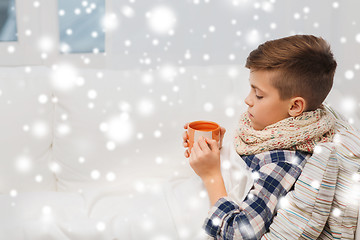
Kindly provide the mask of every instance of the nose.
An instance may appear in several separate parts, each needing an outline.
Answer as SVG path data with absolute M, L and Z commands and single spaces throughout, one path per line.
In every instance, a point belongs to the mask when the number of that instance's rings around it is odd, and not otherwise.
M 245 98 L 244 102 L 250 107 L 254 104 L 253 103 L 251 99 L 250 94 Z

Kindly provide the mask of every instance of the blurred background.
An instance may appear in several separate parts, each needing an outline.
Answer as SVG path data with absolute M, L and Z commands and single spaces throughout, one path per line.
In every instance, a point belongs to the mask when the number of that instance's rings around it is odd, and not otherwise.
M 24 239 L 25 234 L 29 234 L 28 239 L 41 239 L 33 237 L 37 232 L 48 239 L 63 239 L 65 235 L 72 239 L 116 239 L 143 239 L 174 239 L 158 235 L 163 232 L 172 237 L 176 231 L 185 239 L 195 239 L 192 234 L 198 231 L 208 210 L 206 194 L 184 155 L 182 136 L 185 122 L 200 120 L 215 121 L 227 129 L 224 141 L 231 142 L 241 114 L 247 107 L 244 100 L 250 89 L 248 82 L 248 70 L 244 66 L 248 54 L 262 42 L 295 34 L 311 34 L 322 37 L 329 42 L 338 64 L 333 89 L 325 101 L 346 117 L 349 122 L 360 130 L 360 0 L 354 0 L 154 0 L 0 0 L 0 110 L 1 116 L 0 133 L 0 205 L 1 239 Z M 48 219 L 51 225 L 44 224 L 43 219 Z M 116 235 L 106 236 L 114 230 Z
M 123 142 L 136 141 L 140 147 L 142 139 L 150 146 L 155 138 L 170 141 L 176 148 L 176 155 L 182 158 L 181 136 L 184 124 L 189 121 L 203 119 L 217 121 L 231 132 L 235 129 L 240 113 L 247 108 L 243 101 L 249 89 L 247 71 L 244 66 L 248 54 L 262 42 L 295 34 L 311 34 L 322 37 L 329 42 L 338 63 L 333 89 L 326 101 L 347 117 L 349 122 L 360 128 L 360 82 L 359 78 L 360 64 L 360 17 L 358 13 L 360 2 L 356 0 L 339 1 L 247 0 L 86 0 L 0 0 L 0 67 L 21 67 L 21 74 L 30 74 L 32 70 L 38 66 L 51 68 L 59 79 L 69 79 L 76 73 L 90 68 L 98 85 L 93 85 L 91 91 L 85 90 L 84 101 L 88 103 L 89 112 L 94 106 L 93 99 L 101 99 L 101 85 L 106 83 L 109 76 L 108 71 L 120 71 L 123 77 L 116 88 L 129 98 L 119 102 L 112 102 L 118 107 L 117 111 L 130 113 L 129 124 L 125 135 L 121 137 Z M 11 100 L 11 95 L 6 96 L 6 83 L 0 87 L 0 100 L 4 102 Z M 133 152 L 138 152 L 139 148 L 133 144 Z M 58 66 L 65 63 L 65 67 L 58 70 Z M 226 138 L 231 139 L 232 135 L 227 133 Z M 87 87 L 86 78 L 83 86 Z
M 77 67 L 89 67 L 89 60 L 83 60 L 87 53 L 87 59 L 94 58 L 92 67 L 115 69 L 141 69 L 146 71 L 158 69 L 165 65 L 177 67 L 182 66 L 243 65 L 249 52 L 264 41 L 294 34 L 311 34 L 325 38 L 331 45 L 338 63 L 334 88 L 346 93 L 345 108 L 351 112 L 359 109 L 359 85 L 358 74 L 360 67 L 359 55 L 360 51 L 360 17 L 356 10 L 360 8 L 360 2 L 355 0 L 341 1 L 297 1 L 275 0 L 262 1 L 250 0 L 149 0 L 145 1 L 133 0 L 124 1 L 100 0 L 50 0 L 46 1 L 0 0 L 0 36 L 2 55 L 1 65 L 51 65 L 66 55 L 66 60 L 76 62 L 78 58 L 84 61 Z M 106 55 L 106 59 L 99 60 L 98 64 L 93 55 Z M 334 91 L 334 97 L 338 97 L 338 92 Z

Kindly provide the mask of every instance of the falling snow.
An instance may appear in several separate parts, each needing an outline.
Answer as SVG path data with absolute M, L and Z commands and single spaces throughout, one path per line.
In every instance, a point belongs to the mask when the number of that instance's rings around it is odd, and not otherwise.
M 153 31 L 156 33 L 161 33 L 159 34 L 166 33 L 170 33 L 171 30 L 175 27 L 176 19 L 175 15 L 172 9 L 162 6 L 158 6 L 160 7 L 155 7 L 155 8 L 146 13 L 146 18 L 147 17 L 149 21 L 148 22 L 151 29 Z
M 98 19 L 99 28 L 92 28 L 84 35 L 74 26 L 70 25 L 57 35 L 51 35 L 47 25 L 36 18 L 37 26 L 32 23 L 35 14 L 24 17 L 18 28 L 22 45 L 15 42 L 4 43 L 2 53 L 8 65 L 15 60 L 18 80 L 9 75 L 8 83 L 0 82 L 0 106 L 5 114 L 15 112 L 2 130 L 12 126 L 14 131 L 3 142 L 10 145 L 19 137 L 16 154 L 9 154 L 6 169 L 11 169 L 11 179 L 3 182 L 10 182 L 18 176 L 22 184 L 11 186 L 3 192 L 12 200 L 5 206 L 15 209 L 20 205 L 24 190 L 39 189 L 53 181 L 52 187 L 63 188 L 63 193 L 73 191 L 86 198 L 89 186 L 99 186 L 105 193 L 108 189 L 131 210 L 138 202 L 136 220 L 116 208 L 122 204 L 109 204 L 120 217 L 111 219 L 118 224 L 134 224 L 140 233 L 152 240 L 171 240 L 174 236 L 158 231 L 161 221 L 155 213 L 157 201 L 163 211 L 172 205 L 170 201 L 160 201 L 164 194 L 169 198 L 174 194 L 168 189 L 178 190 L 188 177 L 198 177 L 190 169 L 188 159 L 184 159 L 181 138 L 184 122 L 202 118 L 217 121 L 227 128 L 229 141 L 232 125 L 237 123 L 239 114 L 246 107 L 243 102 L 248 90 L 248 75 L 243 75 L 247 55 L 262 42 L 291 34 L 306 33 L 322 36 L 332 45 L 338 65 L 333 90 L 326 100 L 345 116 L 348 123 L 360 127 L 359 64 L 360 33 L 357 29 L 360 22 L 357 12 L 353 13 L 346 2 L 332 1 L 326 4 L 300 2 L 292 7 L 284 9 L 284 0 L 255 1 L 245 0 L 226 0 L 150 1 L 131 0 L 124 2 L 118 1 Z M 202 222 L 208 209 L 208 193 L 199 182 L 194 181 L 175 194 L 183 196 L 177 206 L 185 220 L 189 211 L 198 217 L 191 216 L 186 224 L 177 226 L 177 238 L 186 239 L 206 235 L 201 229 Z M 81 1 L 73 9 L 57 9 L 56 19 L 68 19 L 72 16 L 96 18 L 100 2 L 90 1 Z M 105 41 L 105 52 L 98 46 L 94 46 L 91 51 L 71 54 L 74 48 L 71 43 L 58 41 L 61 35 L 71 38 L 82 34 L 93 41 Z M 35 210 L 45 229 L 60 219 L 57 207 L 49 201 L 40 205 Z M 113 229 L 112 221 L 94 217 L 89 225 L 99 236 Z M 31 11 L 46 12 L 46 4 L 41 1 L 31 1 Z M 358 198 L 359 189 L 353 187 L 347 197 L 351 202 Z M 278 207 L 285 209 L 291 205 L 287 197 L 279 199 Z M 331 210 L 332 217 L 340 218 L 344 212 L 336 207 Z M 226 160 L 221 163 L 222 170 L 231 171 L 233 164 Z M 343 136 L 337 133 L 333 139 L 337 147 L 344 142 Z M 63 227 L 69 236 L 77 229 L 70 224 Z M 88 201 L 89 205 L 95 209 L 104 199 Z M 320 181 L 311 181 L 310 186 L 317 190 L 322 187 Z M 351 181 L 359 183 L 360 173 L 351 174 Z M 243 179 L 240 171 L 232 171 L 235 180 Z M 178 183 L 175 187 L 163 183 L 170 178 Z M 313 154 L 322 154 L 326 149 L 316 146 Z M 221 219 L 215 217 L 211 222 L 216 226 L 221 225 Z M 259 172 L 252 172 L 252 178 L 257 181 L 261 176 Z M 290 164 L 298 165 L 300 160 L 294 156 Z M 28 44 L 31 49 L 26 51 L 23 43 Z M 89 20 L 83 19 L 84 29 Z M 255 195 L 249 194 L 247 199 L 253 199 Z M 341 18 L 342 12 L 346 12 L 346 17 Z M 7 64 L 2 77 L 6 76 Z M 245 230 L 250 226 L 240 225 Z M 86 40 L 81 40 L 81 44 L 87 44 Z

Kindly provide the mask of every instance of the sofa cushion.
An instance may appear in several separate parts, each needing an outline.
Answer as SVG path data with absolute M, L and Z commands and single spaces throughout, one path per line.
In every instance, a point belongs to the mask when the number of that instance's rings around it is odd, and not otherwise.
M 76 191 L 87 188 L 115 189 L 118 185 L 127 184 L 137 191 L 141 191 L 143 184 L 147 178 L 158 178 L 160 182 L 173 177 L 186 177 L 194 174 L 184 155 L 185 148 L 181 146 L 181 136 L 184 131 L 184 123 L 195 120 L 202 119 L 217 121 L 222 125 L 227 124 L 217 120 L 224 119 L 224 111 L 225 101 L 216 101 L 208 96 L 219 94 L 238 95 L 238 89 L 233 86 L 232 77 L 228 76 L 229 66 L 219 67 L 189 67 L 182 73 L 176 68 L 176 76 L 169 79 L 164 77 L 169 70 L 160 69 L 152 72 L 146 72 L 137 70 L 117 71 L 89 69 L 85 70 L 77 69 L 75 73 L 74 84 L 69 84 L 69 89 L 63 89 L 59 86 L 54 86 L 54 95 L 59 99 L 55 106 L 53 155 L 60 169 L 56 172 L 58 191 Z M 206 102 L 212 104 L 214 110 L 208 110 L 205 114 L 203 109 Z M 223 88 L 219 89 L 218 84 L 221 75 Z M 231 118 L 226 118 L 230 122 L 236 122 Z M 204 91 L 198 91 L 203 85 Z M 245 70 L 241 74 L 248 74 Z M 218 119 L 212 118 L 219 115 Z M 244 95 L 247 89 L 243 89 Z
M 135 190 L 141 191 L 141 187 L 147 177 L 156 177 L 163 180 L 173 176 L 175 169 L 182 166 L 181 161 L 173 161 L 175 155 L 178 159 L 182 157 L 181 147 L 169 144 L 181 134 L 175 136 L 166 131 L 171 125 L 171 112 L 151 108 L 156 104 L 147 87 L 140 84 L 143 72 L 133 70 L 130 74 L 126 71 L 101 71 L 101 78 L 98 70 L 77 70 L 77 79 L 81 78 L 83 83 L 65 91 L 59 88 L 54 87 L 54 93 L 58 100 L 55 109 L 54 123 L 55 127 L 55 133 L 53 148 L 54 158 L 60 168 L 56 172 L 58 191 L 77 191 L 81 189 L 99 188 L 112 190 L 127 184 Z
M 82 240 L 139 239 L 155 239 L 158 235 L 169 236 L 177 236 L 177 232 L 164 195 L 160 188 L 159 193 L 153 193 L 149 192 L 131 196 L 115 192 L 110 195 L 86 193 L 53 192 L 34 192 L 20 193 L 15 197 L 7 195 L 0 195 L 0 209 L 1 213 L 0 220 L 1 224 L 0 231 L 0 239 L 22 240 L 29 239 L 64 240 L 62 239 Z
M 53 172 L 51 171 L 52 155 L 51 151 L 53 135 L 53 109 L 51 89 L 48 79 L 48 69 L 44 67 L 34 67 L 30 68 L 18 67 L 12 68 L 1 68 L 0 75 L 0 110 L 1 114 L 0 137 L 1 160 L 0 175 L 0 192 L 5 194 L 28 191 L 42 191 L 55 190 L 55 178 Z

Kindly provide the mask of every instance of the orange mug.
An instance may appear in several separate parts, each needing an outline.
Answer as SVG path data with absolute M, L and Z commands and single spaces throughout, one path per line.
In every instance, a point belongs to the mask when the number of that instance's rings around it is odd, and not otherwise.
M 199 137 L 203 136 L 209 139 L 213 139 L 219 142 L 220 140 L 220 127 L 217 123 L 209 121 L 195 121 L 188 124 L 187 134 L 188 132 L 189 153 L 191 153 L 191 150 L 193 146 L 194 142 L 198 141 Z

